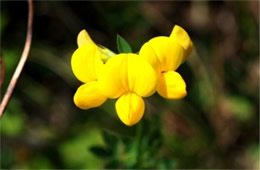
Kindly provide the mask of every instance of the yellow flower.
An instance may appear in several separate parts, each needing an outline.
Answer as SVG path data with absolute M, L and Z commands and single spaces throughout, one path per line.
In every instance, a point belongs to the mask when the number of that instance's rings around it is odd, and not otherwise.
M 73 53 L 71 60 L 71 64 L 72 70 L 74 74 L 81 82 L 85 83 L 78 88 L 74 96 L 74 102 L 79 108 L 83 109 L 87 109 L 97 107 L 103 104 L 107 99 L 98 89 L 98 76 L 104 66 L 103 62 L 109 58 L 113 53 L 107 49 L 97 46 L 90 37 L 86 30 L 82 30 L 79 34 L 77 40 L 78 45 L 78 49 Z
M 159 78 L 158 79 L 157 92 L 163 97 L 169 99 L 179 99 L 185 97 L 187 94 L 186 89 L 186 85 L 183 79 L 179 73 L 175 71 L 186 59 L 190 54 L 192 52 L 193 44 L 189 36 L 185 30 L 179 26 L 176 25 L 173 29 L 171 34 L 169 37 L 163 36 L 156 37 L 151 39 L 151 40 L 144 44 L 140 50 L 139 55 L 151 64 L 156 71 Z
M 80 109 L 87 109 L 100 106 L 109 98 L 114 99 L 118 98 L 115 105 L 116 111 L 121 121 L 128 126 L 132 126 L 141 120 L 145 110 L 145 103 L 142 97 L 147 97 L 152 95 L 156 91 L 162 96 L 168 99 L 178 99 L 186 96 L 186 85 L 180 74 L 175 71 L 186 59 L 190 54 L 192 52 L 193 44 L 189 36 L 185 30 L 179 26 L 175 26 L 172 31 L 171 35 L 169 37 L 163 36 L 153 38 L 142 46 L 139 55 L 131 53 L 125 53 L 116 55 L 108 49 L 96 44 L 90 37 L 86 30 L 83 30 L 79 33 L 77 41 L 78 45 L 78 49 L 73 53 L 71 61 L 72 71 L 79 80 L 84 83 L 77 90 L 74 96 L 74 102 Z
M 155 72 L 151 65 L 136 54 L 129 53 L 127 54 L 119 54 L 108 60 L 99 76 L 99 87 L 101 92 L 106 96 L 113 99 L 119 98 L 116 103 L 116 110 L 119 117 L 122 122 L 127 125 L 131 126 L 137 123 L 142 117 L 144 113 L 145 107 L 144 101 L 141 97 L 147 97 L 151 95 L 155 92 L 157 83 L 157 77 Z

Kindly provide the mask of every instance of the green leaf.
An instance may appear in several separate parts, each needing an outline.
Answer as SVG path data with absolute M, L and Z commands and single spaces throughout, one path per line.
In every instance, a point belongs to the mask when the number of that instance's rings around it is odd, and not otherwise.
M 92 153 L 97 156 L 103 158 L 107 158 L 111 156 L 112 156 L 113 152 L 112 154 L 112 151 L 105 148 L 101 146 L 93 146 L 89 148 Z
M 116 136 L 112 134 L 107 131 L 103 131 L 103 137 L 105 142 L 111 149 L 115 150 L 118 142 L 118 140 Z
M 119 53 L 131 53 L 132 51 L 131 47 L 130 46 L 126 40 L 124 38 L 119 35 L 117 35 L 117 46 Z

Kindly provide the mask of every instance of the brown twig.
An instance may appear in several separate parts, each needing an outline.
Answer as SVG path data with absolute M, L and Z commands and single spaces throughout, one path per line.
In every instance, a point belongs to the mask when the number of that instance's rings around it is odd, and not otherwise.
M 27 60 L 31 44 L 32 38 L 32 32 L 33 14 L 33 4 L 32 0 L 28 0 L 29 11 L 28 18 L 28 23 L 26 40 L 25 44 L 24 49 L 19 62 L 14 73 L 7 89 L 2 101 L 1 100 L 0 109 L 0 117 L 2 117 L 4 111 L 9 101 L 15 87 L 19 77 L 25 64 L 26 60 Z

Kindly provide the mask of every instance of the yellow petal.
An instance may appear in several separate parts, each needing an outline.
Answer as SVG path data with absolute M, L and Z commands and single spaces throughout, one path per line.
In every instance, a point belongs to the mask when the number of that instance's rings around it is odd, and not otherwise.
M 72 70 L 75 76 L 81 81 L 85 83 L 90 82 L 88 81 L 93 81 L 97 80 L 97 77 L 100 71 L 103 66 L 103 63 L 101 59 L 101 55 L 102 55 L 99 51 L 97 46 L 89 44 L 89 45 L 82 46 L 77 49 L 73 54 L 71 60 L 71 64 Z
M 189 46 L 186 51 L 185 49 L 184 51 L 184 55 L 182 63 L 185 61 L 192 52 L 193 50 L 193 43 L 191 40 Z
M 78 34 L 77 41 L 78 47 L 79 47 L 89 44 L 95 44 L 93 40 L 91 38 L 86 30 L 85 29 L 83 30 Z
M 151 47 L 149 43 L 145 43 L 141 48 L 139 52 L 139 56 L 145 59 L 156 71 L 156 72 L 160 73 L 160 62 L 159 64 L 158 59 L 154 49 Z
M 155 71 L 151 65 L 149 63 L 139 56 L 135 54 L 127 54 L 127 60 L 128 74 L 126 75 L 128 78 L 128 82 L 129 90 L 130 92 L 134 92 L 139 95 L 143 97 L 147 97 L 153 94 L 156 90 L 157 83 L 158 77 Z
M 159 77 L 157 89 L 158 93 L 163 97 L 169 99 L 179 99 L 185 97 L 187 94 L 186 89 L 186 85 L 183 79 L 180 74 L 174 71 L 167 71 L 169 72 L 162 73 L 160 77 Z
M 100 88 L 103 94 L 110 98 L 116 98 L 126 92 L 134 92 L 141 96 L 145 97 L 151 95 L 155 92 L 157 83 L 157 77 L 155 72 L 151 65 L 149 65 L 146 61 L 135 54 L 119 54 L 108 60 L 108 61 L 105 65 L 103 70 L 99 77 L 100 84 Z
M 168 37 L 160 36 L 161 37 L 157 37 L 153 38 L 148 42 L 155 52 L 157 56 L 159 63 L 160 66 L 159 67 L 161 72 L 164 71 L 176 70 L 182 62 L 184 53 L 184 50 L 182 46 L 176 41 Z
M 127 69 L 126 65 L 125 58 L 121 57 L 118 57 L 117 55 L 113 57 L 106 62 L 102 71 L 98 78 L 99 80 L 99 87 L 101 92 L 105 95 L 110 98 L 117 98 L 121 95 L 126 91 L 127 91 L 127 84 L 126 80 L 127 80 L 125 75 L 127 75 Z M 126 84 L 121 84 L 124 83 Z
M 184 56 L 183 61 L 187 59 L 186 58 L 191 54 L 193 48 L 193 44 L 187 32 L 181 27 L 177 25 L 175 25 L 170 36 L 170 38 L 176 40 L 184 49 Z
M 187 49 L 189 47 L 190 41 L 191 41 L 189 36 L 187 32 L 181 27 L 177 25 L 175 25 L 171 33 L 170 38 L 173 38 L 177 40 L 179 44 L 180 42 L 181 46 L 183 46 L 184 49 Z
M 108 59 L 116 55 L 116 54 L 107 48 L 99 46 L 99 48 L 100 52 L 104 55 L 101 56 L 101 60 L 105 63 Z
M 145 108 L 145 104 L 142 98 L 134 93 L 126 93 L 119 98 L 116 103 L 116 110 L 119 117 L 121 121 L 125 124 L 129 126 L 131 126 L 139 122 L 142 117 L 144 113 Z
M 97 107 L 101 105 L 105 102 L 107 98 L 103 95 L 102 95 L 98 89 L 97 82 L 98 81 L 92 81 L 80 86 L 77 90 L 74 96 L 74 102 L 76 106 L 82 109 L 87 109 Z

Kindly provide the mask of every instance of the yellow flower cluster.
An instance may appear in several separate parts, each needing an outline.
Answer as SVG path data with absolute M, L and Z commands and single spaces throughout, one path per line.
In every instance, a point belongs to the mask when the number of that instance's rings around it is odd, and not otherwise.
M 139 54 L 127 53 L 115 54 L 108 49 L 96 45 L 90 37 L 86 30 L 83 30 L 79 33 L 77 41 L 78 45 L 78 49 L 72 54 L 71 64 L 72 70 L 77 79 L 84 83 L 77 90 L 74 96 L 74 102 L 80 109 L 87 109 L 97 107 L 103 104 L 108 98 L 113 99 L 117 99 L 115 106 L 118 116 L 123 123 L 129 126 L 131 126 L 139 122 L 143 115 L 145 110 L 145 105 L 143 97 L 148 97 L 152 95 L 157 91 L 159 95 L 167 99 L 179 99 L 187 96 L 186 85 L 180 74 L 175 71 L 185 60 L 190 54 L 193 48 L 193 44 L 189 36 L 185 30 L 179 26 L 176 25 L 173 29 L 169 37 L 161 36 L 153 38 L 144 44 L 140 49 Z

